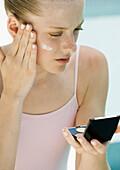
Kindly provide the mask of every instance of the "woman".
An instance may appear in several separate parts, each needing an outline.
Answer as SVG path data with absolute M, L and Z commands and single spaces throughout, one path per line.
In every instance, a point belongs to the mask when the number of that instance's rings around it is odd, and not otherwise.
M 69 151 L 68 143 L 76 149 L 76 170 L 86 170 L 89 166 L 89 170 L 106 170 L 110 169 L 106 159 L 106 152 L 108 143 L 102 144 L 98 141 L 94 140 L 90 143 L 87 142 L 83 136 L 78 135 L 79 144 L 74 140 L 68 130 L 68 127 L 87 124 L 89 118 L 94 117 L 104 116 L 105 104 L 108 86 L 108 71 L 106 59 L 102 53 L 94 49 L 76 44 L 78 35 L 78 31 L 82 29 L 81 27 L 84 20 L 83 14 L 84 6 L 84 0 L 70 0 L 66 1 L 38 0 L 27 1 L 23 0 L 5 0 L 5 7 L 8 17 L 7 27 L 10 34 L 13 38 L 13 43 L 3 47 L 0 50 L 0 65 L 1 75 L 0 90 L 1 94 L 0 107 L 0 122 L 1 126 L 0 131 L 0 161 L 1 169 L 18 170 L 62 170 L 66 169 L 67 160 Z

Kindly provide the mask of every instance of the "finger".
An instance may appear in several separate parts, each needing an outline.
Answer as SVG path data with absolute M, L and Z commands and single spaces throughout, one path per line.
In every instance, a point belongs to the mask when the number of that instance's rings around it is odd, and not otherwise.
M 75 150 L 79 153 L 83 152 L 84 151 L 80 144 L 76 141 L 75 140 L 67 128 L 63 128 L 62 131 L 65 138 L 69 144 L 73 147 L 74 147 Z
M 0 68 L 1 70 L 1 66 L 3 62 L 6 57 L 1 48 L 0 46 Z
M 77 134 L 77 139 L 80 143 L 81 145 L 87 153 L 91 153 L 95 155 L 97 154 L 96 150 L 94 148 L 83 136 L 84 135 L 79 134 L 78 136 Z
M 94 150 L 95 148 L 97 152 L 101 154 L 105 154 L 107 150 L 107 148 L 109 144 L 109 142 L 107 142 L 103 144 L 101 143 L 97 140 L 93 139 L 91 142 L 92 146 L 93 144 Z
M 30 39 L 26 50 L 25 55 L 23 59 L 23 65 L 24 69 L 27 69 L 29 64 L 28 60 L 29 62 L 29 56 L 30 58 L 32 48 L 32 44 L 36 42 L 36 33 L 32 31 L 30 35 Z
M 116 130 L 115 133 L 120 133 L 120 125 L 118 125 Z
M 36 66 L 37 52 L 37 45 L 36 44 L 32 44 L 32 48 L 31 53 L 29 60 L 29 64 L 28 69 L 32 71 L 32 72 L 36 72 Z
M 21 39 L 20 45 L 18 49 L 18 53 L 16 55 L 15 60 L 16 60 L 21 64 L 22 61 L 24 57 L 25 52 L 27 48 L 28 42 L 30 37 L 30 33 L 32 29 L 32 25 L 28 24 L 27 25 L 25 28 L 27 29 L 24 29 L 24 31 L 23 35 Z
M 25 27 L 24 23 L 23 25 L 22 23 L 18 29 L 18 31 L 16 35 L 10 48 L 7 55 L 7 59 L 13 59 L 15 57 L 16 53 L 17 53 L 21 38 L 22 38 L 23 32 Z

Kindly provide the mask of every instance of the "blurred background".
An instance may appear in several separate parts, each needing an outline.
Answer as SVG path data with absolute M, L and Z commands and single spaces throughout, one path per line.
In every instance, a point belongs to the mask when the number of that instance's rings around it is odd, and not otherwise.
M 86 0 L 85 13 L 85 23 L 84 21 L 83 28 L 85 30 L 80 32 L 79 37 L 77 43 L 81 43 L 79 44 L 84 45 L 90 46 L 99 50 L 104 53 L 107 59 L 109 68 L 109 88 L 107 101 L 106 106 L 106 115 L 119 115 L 120 113 L 120 58 L 120 51 L 119 53 L 120 45 L 120 32 L 119 34 L 120 28 L 120 0 Z M 111 167 L 111 170 L 120 170 L 120 160 L 119 162 L 120 154 L 120 134 L 115 134 L 113 137 L 110 145 L 107 152 L 107 158 Z M 6 45 L 12 42 L 12 39 L 9 34 L 6 27 L 7 23 L 7 16 L 6 16 L 3 4 L 3 0 L 0 0 L 0 46 Z M 75 168 L 75 162 L 74 164 L 75 156 L 75 149 L 71 148 L 69 157 L 68 162 L 68 170 L 74 170 Z
M 120 50 L 120 0 L 86 0 L 85 11 L 85 21 L 83 25 L 83 29 L 84 29 L 79 35 L 78 41 L 81 45 L 85 45 L 90 46 L 99 50 L 104 53 L 106 57 L 108 62 L 109 72 L 109 88 L 106 106 L 106 110 L 105 112 L 106 116 L 113 115 L 120 115 Z M 120 170 L 120 134 L 115 134 L 112 139 L 109 147 L 107 153 L 107 158 L 111 168 L 111 170 Z M 75 157 L 75 152 L 73 148 L 71 148 L 68 165 L 68 170 L 73 170 L 75 165 L 73 164 L 73 160 Z

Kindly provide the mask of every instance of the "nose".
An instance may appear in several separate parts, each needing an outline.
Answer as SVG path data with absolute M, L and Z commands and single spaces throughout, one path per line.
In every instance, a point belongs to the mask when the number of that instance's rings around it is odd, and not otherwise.
M 67 39 L 64 44 L 63 46 L 63 50 L 67 53 L 72 53 L 76 51 L 77 47 L 76 43 L 74 39 L 74 37 Z

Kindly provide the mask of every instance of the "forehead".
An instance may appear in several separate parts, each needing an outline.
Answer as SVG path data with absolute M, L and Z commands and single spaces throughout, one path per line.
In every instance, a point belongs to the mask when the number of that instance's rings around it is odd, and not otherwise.
M 36 18 L 36 22 L 38 23 L 42 23 L 43 25 L 57 27 L 61 26 L 66 27 L 71 27 L 76 25 L 77 26 L 83 19 L 83 18 L 84 0 L 52 0 L 54 1 L 48 0 L 44 0 L 44 2 L 42 6 L 42 11 L 43 15 L 40 17 Z

